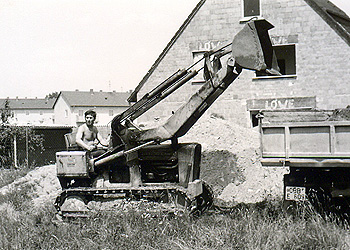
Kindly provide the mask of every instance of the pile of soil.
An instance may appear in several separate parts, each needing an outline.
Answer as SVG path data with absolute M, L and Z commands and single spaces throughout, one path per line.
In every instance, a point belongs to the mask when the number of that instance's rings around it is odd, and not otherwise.
M 25 176 L 16 180 L 10 184 L 1 188 L 0 189 L 0 194 L 5 195 L 12 192 L 20 190 L 29 186 L 33 192 L 31 194 L 33 201 L 34 207 L 39 207 L 48 202 L 53 204 L 54 200 L 61 190 L 60 184 L 56 175 L 56 165 L 46 165 L 48 166 L 38 167 L 31 171 Z
M 211 185 L 217 198 L 221 200 L 232 204 L 244 202 L 245 203 L 252 203 L 260 201 L 271 196 L 281 196 L 283 192 L 283 183 L 282 179 L 287 170 L 282 168 L 265 168 L 261 166 L 260 159 L 260 136 L 257 128 L 246 128 L 220 118 L 207 116 L 201 118 L 195 126 L 184 136 L 180 138 L 180 142 L 197 142 L 202 144 L 202 157 L 201 178 Z M 56 170 L 55 165 L 50 165 L 37 168 L 11 184 L 0 189 L 0 194 L 5 194 L 14 190 L 18 190 L 25 185 L 31 185 L 33 192 L 33 201 L 36 206 L 40 206 L 47 202 L 53 203 L 56 197 L 61 190 L 60 185 L 56 176 Z
M 223 119 L 212 116 L 210 117 L 204 117 L 185 135 L 180 140 L 184 142 L 197 142 L 202 144 L 203 150 L 202 156 L 201 177 L 208 183 L 213 186 L 215 194 L 219 200 L 233 204 L 238 203 L 253 203 L 261 201 L 266 198 L 283 196 L 283 175 L 288 172 L 288 168 L 274 167 L 262 167 L 261 162 L 260 135 L 258 127 L 254 128 L 247 128 Z
M 333 121 L 346 121 L 350 120 L 350 105 L 349 105 L 345 108 L 335 109 L 328 120 Z

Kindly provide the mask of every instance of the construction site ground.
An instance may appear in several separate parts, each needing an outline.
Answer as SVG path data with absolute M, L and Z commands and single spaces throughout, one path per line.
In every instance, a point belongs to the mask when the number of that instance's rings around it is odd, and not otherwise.
M 260 136 L 258 128 L 247 128 L 214 116 L 207 116 L 201 118 L 186 135 L 180 138 L 180 142 L 199 142 L 202 146 L 201 178 L 211 185 L 215 194 L 216 202 L 232 206 L 238 203 L 255 203 L 263 200 L 267 198 L 275 198 L 282 197 L 283 191 L 283 175 L 287 172 L 287 168 L 275 167 L 262 167 L 260 161 Z M 56 197 L 60 192 L 61 188 L 57 178 L 55 165 L 49 165 L 38 167 L 23 177 L 6 186 L 0 188 L 0 194 L 5 194 L 14 190 L 19 190 L 27 185 L 31 186 L 33 202 L 36 208 L 48 203 L 53 204 Z M 9 209 L 8 204 L 0 204 L 0 211 Z

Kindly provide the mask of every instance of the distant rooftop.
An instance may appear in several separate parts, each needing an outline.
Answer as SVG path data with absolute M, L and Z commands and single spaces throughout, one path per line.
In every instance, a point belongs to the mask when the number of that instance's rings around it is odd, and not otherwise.
M 130 95 L 130 92 L 114 92 L 93 91 L 92 89 L 89 91 L 61 91 L 58 98 L 61 97 L 72 107 L 77 106 L 104 106 L 108 107 L 113 106 L 118 106 L 125 107 L 129 106 L 129 102 L 127 100 Z
M 10 109 L 53 109 L 54 104 L 56 100 L 57 99 L 49 99 L 29 98 L 16 98 L 14 99 L 10 98 L 6 98 L 4 99 L 0 99 L 0 108 L 4 108 L 6 100 L 8 100 Z

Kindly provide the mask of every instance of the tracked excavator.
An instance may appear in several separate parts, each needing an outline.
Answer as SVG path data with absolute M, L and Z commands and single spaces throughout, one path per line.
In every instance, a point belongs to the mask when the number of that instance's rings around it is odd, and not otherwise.
M 268 32 L 274 26 L 265 20 L 254 20 L 247 23 L 237 34 L 232 41 L 205 53 L 202 59 L 185 69 L 179 70 L 142 97 L 125 111 L 115 117 L 111 122 L 111 137 L 109 149 L 102 155 L 96 158 L 92 158 L 87 151 L 65 151 L 56 153 L 57 174 L 63 190 L 56 199 L 55 204 L 58 214 L 64 217 L 72 217 L 87 216 L 92 208 L 88 205 L 94 203 L 101 207 L 103 203 L 121 199 L 126 200 L 143 200 L 167 204 L 182 208 L 191 215 L 200 215 L 213 204 L 213 193 L 209 185 L 200 179 L 201 145 L 197 143 L 179 143 L 178 138 L 186 134 L 203 114 L 240 74 L 243 69 L 262 71 L 272 74 L 278 74 L 278 67 Z M 189 81 L 202 70 L 206 81 L 197 92 L 161 125 L 153 128 L 141 129 L 135 124 L 135 120 L 151 108 Z M 203 60 L 205 65 L 200 69 L 194 71 L 194 65 Z

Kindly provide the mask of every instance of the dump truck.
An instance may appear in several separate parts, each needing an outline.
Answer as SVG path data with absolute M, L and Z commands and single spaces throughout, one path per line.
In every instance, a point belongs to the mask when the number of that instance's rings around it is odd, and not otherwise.
M 90 210 L 89 204 L 93 202 L 106 202 L 120 199 L 135 200 L 146 200 L 162 203 L 168 203 L 183 208 L 192 215 L 200 215 L 213 204 L 213 194 L 210 187 L 200 177 L 201 145 L 197 143 L 179 143 L 178 139 L 186 133 L 215 101 L 241 73 L 243 69 L 262 71 L 271 74 L 279 74 L 276 60 L 268 32 L 274 26 L 267 21 L 262 19 L 248 22 L 235 36 L 233 40 L 205 53 L 202 59 L 185 69 L 179 70 L 162 82 L 123 112 L 114 117 L 111 123 L 111 136 L 109 149 L 101 156 L 94 158 L 88 152 L 80 150 L 69 150 L 56 153 L 57 175 L 63 189 L 54 203 L 59 215 L 66 217 L 85 216 Z M 203 71 L 206 82 L 177 110 L 161 125 L 157 127 L 143 129 L 138 126 L 135 121 L 140 116 L 177 90 L 199 73 Z M 195 71 L 194 66 L 203 60 L 204 67 Z
M 341 213 L 345 212 L 349 209 L 350 185 L 350 121 L 319 121 L 317 122 L 299 122 L 277 123 L 261 123 L 262 163 L 263 166 L 280 166 L 289 168 L 289 173 L 284 176 L 284 209 L 291 212 L 301 203 L 308 201 L 312 203 L 318 211 Z

